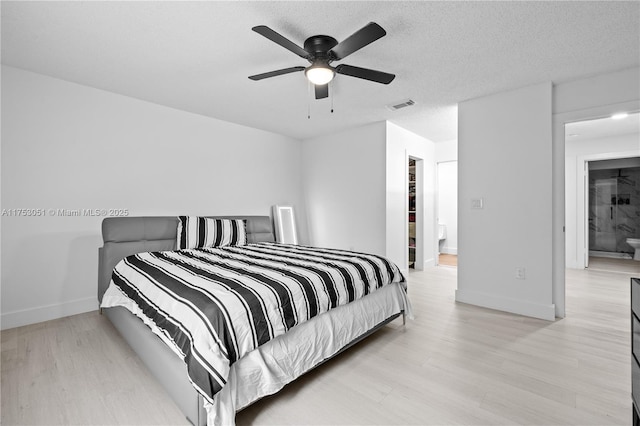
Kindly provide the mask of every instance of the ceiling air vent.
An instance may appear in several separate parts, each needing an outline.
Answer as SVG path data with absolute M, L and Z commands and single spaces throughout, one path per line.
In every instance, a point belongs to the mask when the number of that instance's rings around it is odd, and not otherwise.
M 416 102 L 410 99 L 406 99 L 406 100 L 401 101 L 398 103 L 390 105 L 387 105 L 387 108 L 392 111 L 394 111 L 407 107 L 413 106 Z

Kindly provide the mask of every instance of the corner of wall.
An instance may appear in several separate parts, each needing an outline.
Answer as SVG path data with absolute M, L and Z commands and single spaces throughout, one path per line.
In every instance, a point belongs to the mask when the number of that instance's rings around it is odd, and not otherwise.
M 89 298 L 79 299 L 45 306 L 41 306 L 12 312 L 3 312 L 0 318 L 0 329 L 4 330 L 36 323 L 47 321 L 68 316 L 94 311 L 98 309 L 98 302 L 94 296 Z
M 501 296 L 501 295 L 487 293 L 479 291 L 457 289 L 455 293 L 455 301 L 497 310 L 541 319 L 551 321 L 555 321 L 555 306 L 552 304 L 544 304 L 532 302 L 525 300 Z

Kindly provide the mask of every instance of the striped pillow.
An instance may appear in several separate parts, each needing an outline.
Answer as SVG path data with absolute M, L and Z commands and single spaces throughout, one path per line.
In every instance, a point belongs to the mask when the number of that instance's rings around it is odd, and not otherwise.
M 185 249 L 209 247 L 219 247 L 237 245 L 246 245 L 247 241 L 245 221 L 241 219 L 217 219 L 193 216 L 178 216 L 177 243 L 176 247 L 179 249 Z

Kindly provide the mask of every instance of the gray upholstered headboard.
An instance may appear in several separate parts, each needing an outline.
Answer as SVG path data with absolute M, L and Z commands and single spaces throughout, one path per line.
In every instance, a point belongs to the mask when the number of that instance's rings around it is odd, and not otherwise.
M 113 269 L 118 262 L 127 256 L 141 252 L 152 251 L 175 250 L 176 244 L 178 218 L 173 216 L 157 217 L 108 217 L 103 220 L 102 227 L 103 247 L 99 248 L 98 302 L 101 302 L 104 293 L 109 285 Z M 275 241 L 272 222 L 270 216 L 210 216 L 208 217 L 242 219 L 246 220 L 247 239 L 249 243 Z

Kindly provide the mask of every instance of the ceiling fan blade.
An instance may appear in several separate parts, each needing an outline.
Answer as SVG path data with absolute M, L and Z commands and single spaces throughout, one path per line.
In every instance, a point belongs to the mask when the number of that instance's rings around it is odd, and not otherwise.
M 263 25 L 252 27 L 252 30 L 260 34 L 290 51 L 301 57 L 306 59 L 310 54 L 302 48 L 268 27 Z
M 336 60 L 340 60 L 380 38 L 386 35 L 386 31 L 379 25 L 373 22 L 371 22 L 341 42 L 329 51 Z
M 388 84 L 395 79 L 395 75 L 375 70 L 364 68 L 357 67 L 344 64 L 340 64 L 335 69 L 337 73 L 345 75 L 363 79 L 384 84 Z
M 329 95 L 328 84 L 323 84 L 325 85 L 315 85 L 315 97 L 316 99 L 320 99 L 327 98 Z
M 295 66 L 297 67 L 292 67 L 269 72 L 255 75 L 249 76 L 249 79 L 256 81 L 263 79 L 277 76 L 294 72 L 301 71 L 306 68 L 301 66 Z

